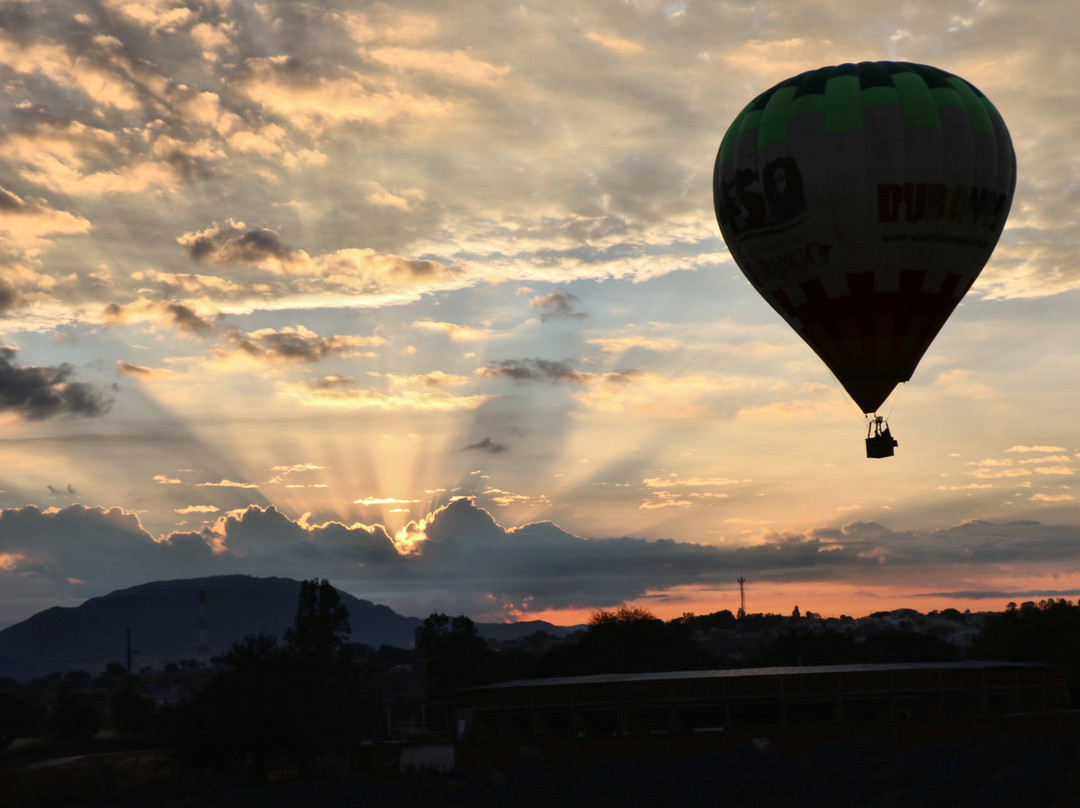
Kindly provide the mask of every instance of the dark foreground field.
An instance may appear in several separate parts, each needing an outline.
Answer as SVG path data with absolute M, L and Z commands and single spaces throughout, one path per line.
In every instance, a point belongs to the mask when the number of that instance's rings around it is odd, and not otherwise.
M 278 779 L 260 783 L 176 771 L 164 753 L 128 750 L 67 761 L 59 756 L 43 767 L 8 769 L 0 778 L 0 804 L 7 806 L 142 806 L 239 808 L 243 806 L 386 806 L 423 808 L 514 805 L 518 808 L 632 806 L 770 806 L 798 808 L 856 806 L 959 806 L 1035 808 L 1039 806 L 1075 806 L 1080 803 L 1077 730 L 1049 733 L 1030 742 L 1008 733 L 895 748 L 879 737 L 819 745 L 797 755 L 776 747 L 750 745 L 721 754 L 667 761 L 632 760 L 599 764 L 521 764 L 500 772 L 461 771 L 445 775 L 412 775 L 399 778 L 374 778 L 356 774 L 303 783 Z

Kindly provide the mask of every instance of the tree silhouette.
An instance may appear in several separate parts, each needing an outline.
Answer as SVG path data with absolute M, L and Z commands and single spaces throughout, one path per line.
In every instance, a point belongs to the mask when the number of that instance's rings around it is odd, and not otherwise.
M 495 654 L 479 633 L 471 619 L 461 614 L 451 619 L 443 613 L 432 613 L 414 632 L 417 650 L 424 662 L 428 680 L 428 697 L 434 699 L 450 699 L 458 689 L 491 682 L 496 678 L 498 668 Z
M 325 580 L 302 581 L 293 625 L 286 630 L 284 647 L 269 635 L 251 635 L 234 644 L 228 653 L 214 660 L 225 668 L 213 677 L 194 700 L 177 709 L 173 723 L 173 741 L 182 760 L 192 765 L 227 769 L 245 766 L 256 779 L 264 779 L 275 761 L 295 761 L 300 778 L 310 776 L 312 761 L 341 742 L 349 730 L 358 708 L 349 680 L 349 661 L 345 643 L 350 633 L 349 616 L 336 589 Z
M 302 716 L 297 704 L 295 678 L 289 658 L 273 637 L 266 635 L 250 635 L 232 645 L 229 652 L 214 661 L 227 669 L 213 677 L 193 700 L 180 706 L 175 712 L 172 724 L 172 740 L 181 762 L 197 767 L 208 766 L 223 772 L 246 767 L 254 779 L 265 779 L 274 761 L 292 752 Z
M 293 626 L 286 631 L 285 638 L 288 649 L 298 656 L 304 666 L 323 669 L 335 662 L 351 632 L 348 609 L 341 603 L 339 592 L 326 580 L 311 579 L 302 582 Z
M 1012 661 L 1056 663 L 1065 666 L 1068 683 L 1073 700 L 1080 696 L 1080 607 L 1065 599 L 1048 599 L 1038 603 L 1028 602 L 1017 608 L 1016 603 L 1010 603 L 1004 612 L 987 615 L 978 634 L 973 641 L 968 654 L 974 658 Z
M 554 648 L 536 666 L 540 675 L 578 675 L 629 672 L 650 672 L 711 667 L 715 660 L 695 641 L 689 620 L 679 619 L 666 623 L 645 609 L 624 606 L 614 610 L 599 610 L 591 616 L 587 628 L 577 640 Z

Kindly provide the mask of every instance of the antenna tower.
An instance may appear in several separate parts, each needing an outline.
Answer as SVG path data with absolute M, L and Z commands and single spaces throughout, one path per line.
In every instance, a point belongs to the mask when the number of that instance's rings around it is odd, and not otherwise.
M 746 616 L 745 603 L 745 596 L 744 585 L 746 581 L 744 577 L 741 574 L 737 581 L 740 587 L 740 605 L 737 616 L 738 619 L 742 619 Z

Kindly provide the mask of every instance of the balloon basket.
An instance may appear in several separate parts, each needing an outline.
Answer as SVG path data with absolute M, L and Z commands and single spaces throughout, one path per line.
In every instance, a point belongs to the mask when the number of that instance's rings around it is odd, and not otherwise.
M 887 424 L 881 416 L 875 416 L 871 421 L 868 428 L 868 434 L 866 440 L 866 458 L 882 458 L 894 456 L 894 450 L 898 442 L 892 435 Z

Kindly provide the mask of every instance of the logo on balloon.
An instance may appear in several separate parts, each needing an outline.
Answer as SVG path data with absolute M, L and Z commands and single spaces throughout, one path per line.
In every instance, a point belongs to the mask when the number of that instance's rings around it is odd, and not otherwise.
M 717 215 L 721 224 L 737 238 L 758 231 L 779 232 L 797 223 L 807 211 L 801 173 L 795 160 L 790 157 L 778 157 L 766 164 L 761 172 L 748 169 L 739 170 L 721 181 L 717 200 Z
M 1009 206 L 1009 196 L 991 189 L 939 183 L 908 182 L 904 183 L 883 183 L 878 185 L 878 220 L 883 223 L 891 223 L 903 220 L 907 222 L 934 221 L 949 221 L 959 224 L 968 224 L 994 231 L 1000 228 Z
M 785 280 L 793 273 L 808 269 L 820 269 L 828 264 L 831 245 L 817 242 L 811 242 L 802 246 L 753 261 L 749 268 L 755 278 L 764 280 L 779 281 Z

